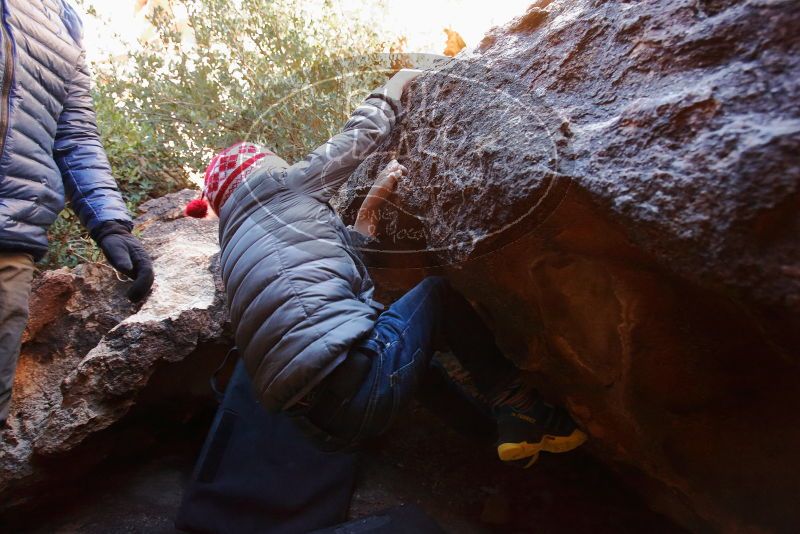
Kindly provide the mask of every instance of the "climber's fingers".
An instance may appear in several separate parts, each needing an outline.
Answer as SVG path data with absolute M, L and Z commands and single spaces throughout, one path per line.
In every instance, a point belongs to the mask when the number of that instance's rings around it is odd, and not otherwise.
M 401 164 L 395 159 L 394 159 L 388 163 L 379 176 L 379 180 L 389 174 L 398 171 L 404 176 L 408 174 L 408 170 L 405 166 Z
M 402 96 L 404 90 L 410 82 L 420 75 L 423 71 L 416 69 L 402 69 L 395 73 L 386 83 L 383 89 L 386 95 L 399 101 Z
M 402 174 L 401 170 L 395 170 L 383 176 L 376 181 L 370 191 L 368 196 L 383 200 L 385 200 L 395 190 Z

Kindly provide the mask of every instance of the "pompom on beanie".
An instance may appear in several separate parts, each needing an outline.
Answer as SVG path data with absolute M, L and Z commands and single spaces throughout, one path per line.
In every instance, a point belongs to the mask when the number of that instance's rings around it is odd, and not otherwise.
M 289 166 L 271 151 L 257 144 L 243 142 L 232 146 L 222 151 L 214 157 L 205 172 L 204 182 L 205 186 L 200 199 L 193 200 L 186 205 L 185 212 L 186 216 L 201 218 L 206 216 L 209 205 L 218 215 L 225 202 L 233 193 L 239 185 L 258 168 L 265 164 L 267 159 L 272 160 L 272 166 L 281 167 Z

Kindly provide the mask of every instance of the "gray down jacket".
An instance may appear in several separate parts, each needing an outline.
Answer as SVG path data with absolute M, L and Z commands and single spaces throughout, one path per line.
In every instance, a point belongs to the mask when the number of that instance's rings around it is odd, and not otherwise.
M 398 114 L 399 103 L 379 93 L 373 93 L 355 111 L 341 132 L 309 155 L 306 159 L 287 168 L 264 166 L 255 171 L 227 200 L 220 213 L 221 268 L 236 342 L 260 399 L 269 410 L 288 409 L 310 391 L 342 361 L 353 344 L 371 331 L 377 318 L 378 305 L 372 301 L 373 284 L 355 248 L 356 232 L 348 230 L 327 202 L 356 168 L 391 130 Z
M 131 219 L 115 182 L 98 134 L 90 89 L 90 81 L 81 44 L 81 24 L 74 10 L 64 0 L 0 0 L 0 250 L 30 253 L 38 259 L 47 252 L 47 230 L 64 206 L 66 196 L 82 222 L 90 231 L 104 221 L 117 220 L 130 227 Z

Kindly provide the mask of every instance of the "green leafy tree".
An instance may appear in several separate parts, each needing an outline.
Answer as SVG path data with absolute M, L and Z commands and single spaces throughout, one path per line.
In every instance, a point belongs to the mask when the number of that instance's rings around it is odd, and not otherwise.
M 95 101 L 100 129 L 116 177 L 131 210 L 142 202 L 187 186 L 189 174 L 201 172 L 214 152 L 236 142 L 246 140 L 265 144 L 290 162 L 299 159 L 338 130 L 357 103 L 385 80 L 388 60 L 380 53 L 385 47 L 371 24 L 347 18 L 332 1 L 306 0 L 191 0 L 181 4 L 188 14 L 187 28 L 180 28 L 175 25 L 177 1 L 155 11 L 151 18 L 155 36 L 123 61 L 112 61 L 95 67 Z M 78 225 L 74 214 L 65 211 L 51 230 L 51 249 L 46 262 L 51 267 L 76 264 L 81 261 L 100 261 L 101 255 Z

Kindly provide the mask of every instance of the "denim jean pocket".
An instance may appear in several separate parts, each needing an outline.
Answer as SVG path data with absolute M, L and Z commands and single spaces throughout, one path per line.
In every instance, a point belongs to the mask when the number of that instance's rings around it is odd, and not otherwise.
M 407 375 L 412 371 L 417 359 L 421 354 L 421 350 L 419 348 L 412 356 L 410 360 L 404 364 L 390 375 L 390 384 L 392 388 L 403 387 L 408 385 L 404 383 L 408 380 Z
M 399 412 L 408 402 L 413 395 L 416 385 L 416 369 L 417 363 L 422 355 L 421 349 L 417 349 L 409 360 L 391 374 L 389 379 L 392 395 L 392 408 L 391 421 L 394 421 Z

